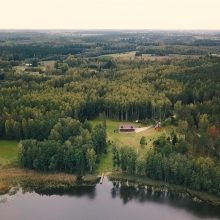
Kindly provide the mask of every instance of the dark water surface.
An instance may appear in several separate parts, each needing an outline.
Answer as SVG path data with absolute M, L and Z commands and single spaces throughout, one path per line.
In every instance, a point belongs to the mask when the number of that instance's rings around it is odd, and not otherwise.
M 102 185 L 79 187 L 66 194 L 60 195 L 40 195 L 34 192 L 27 192 L 25 193 L 20 190 L 14 195 L 6 195 L 0 196 L 0 220 L 195 220 L 202 219 L 206 220 L 213 219 L 220 219 L 220 212 L 219 208 L 209 206 L 203 203 L 198 203 L 186 198 L 181 197 L 168 192 L 156 193 L 144 186 L 129 186 L 118 183 L 112 183 L 106 179 Z

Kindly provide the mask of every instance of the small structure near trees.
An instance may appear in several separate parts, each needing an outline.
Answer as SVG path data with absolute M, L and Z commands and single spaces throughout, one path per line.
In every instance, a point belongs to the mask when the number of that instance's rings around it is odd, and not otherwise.
M 123 124 L 125 125 L 120 125 L 119 128 L 119 132 L 134 132 L 135 130 L 135 126 L 134 126 L 130 124 Z
M 162 128 L 161 122 L 159 122 L 154 126 L 156 127 L 154 127 L 156 131 L 160 131 Z

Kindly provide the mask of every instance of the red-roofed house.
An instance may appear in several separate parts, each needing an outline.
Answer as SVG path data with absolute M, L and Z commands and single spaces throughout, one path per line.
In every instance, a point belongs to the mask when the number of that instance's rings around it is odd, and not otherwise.
M 122 132 L 134 132 L 135 130 L 135 126 L 128 124 L 123 124 L 125 125 L 120 125 L 119 127 L 119 131 Z

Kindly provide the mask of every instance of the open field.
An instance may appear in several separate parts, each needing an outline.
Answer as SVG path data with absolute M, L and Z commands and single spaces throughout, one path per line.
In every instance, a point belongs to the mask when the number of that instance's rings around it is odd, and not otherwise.
M 56 61 L 52 60 L 48 60 L 50 61 L 41 61 L 39 66 L 38 67 L 39 69 L 40 67 L 42 71 L 49 71 L 53 69 Z
M 52 60 L 48 60 L 50 61 L 41 61 L 40 64 L 45 67 L 48 66 L 52 68 L 53 68 L 56 61 Z
M 25 65 L 21 65 L 13 67 L 13 69 L 16 73 L 20 73 L 25 71 L 26 67 Z
M 5 140 L 0 140 L 0 166 L 4 166 L 12 164 L 16 162 L 17 161 L 18 151 L 18 143 L 17 141 Z
M 135 56 L 136 51 L 132 51 L 130 52 L 118 53 L 112 54 L 108 54 L 99 56 L 100 58 L 105 57 L 121 58 L 126 59 L 133 59 Z
M 119 61 L 154 61 L 162 61 L 172 59 L 176 59 L 181 60 L 185 59 L 189 57 L 196 58 L 198 58 L 198 55 L 185 55 L 175 54 L 160 56 L 161 55 L 147 54 L 142 54 L 142 56 L 135 56 L 136 52 L 137 51 L 133 51 L 129 52 L 122 53 L 108 54 L 99 56 L 100 58 L 105 57 L 117 59 Z

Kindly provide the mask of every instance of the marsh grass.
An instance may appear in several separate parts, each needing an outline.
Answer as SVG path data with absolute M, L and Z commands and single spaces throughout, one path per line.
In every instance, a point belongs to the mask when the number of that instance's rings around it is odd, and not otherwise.
M 61 187 L 67 187 L 74 186 L 76 183 L 77 178 L 75 175 L 62 173 L 41 173 L 33 171 L 21 169 L 19 168 L 3 168 L 5 169 L 0 169 L 0 193 L 4 193 L 10 190 L 10 188 L 14 187 L 19 185 L 20 186 L 27 188 L 31 188 L 35 189 L 39 188 L 50 189 L 54 188 L 55 189 Z

